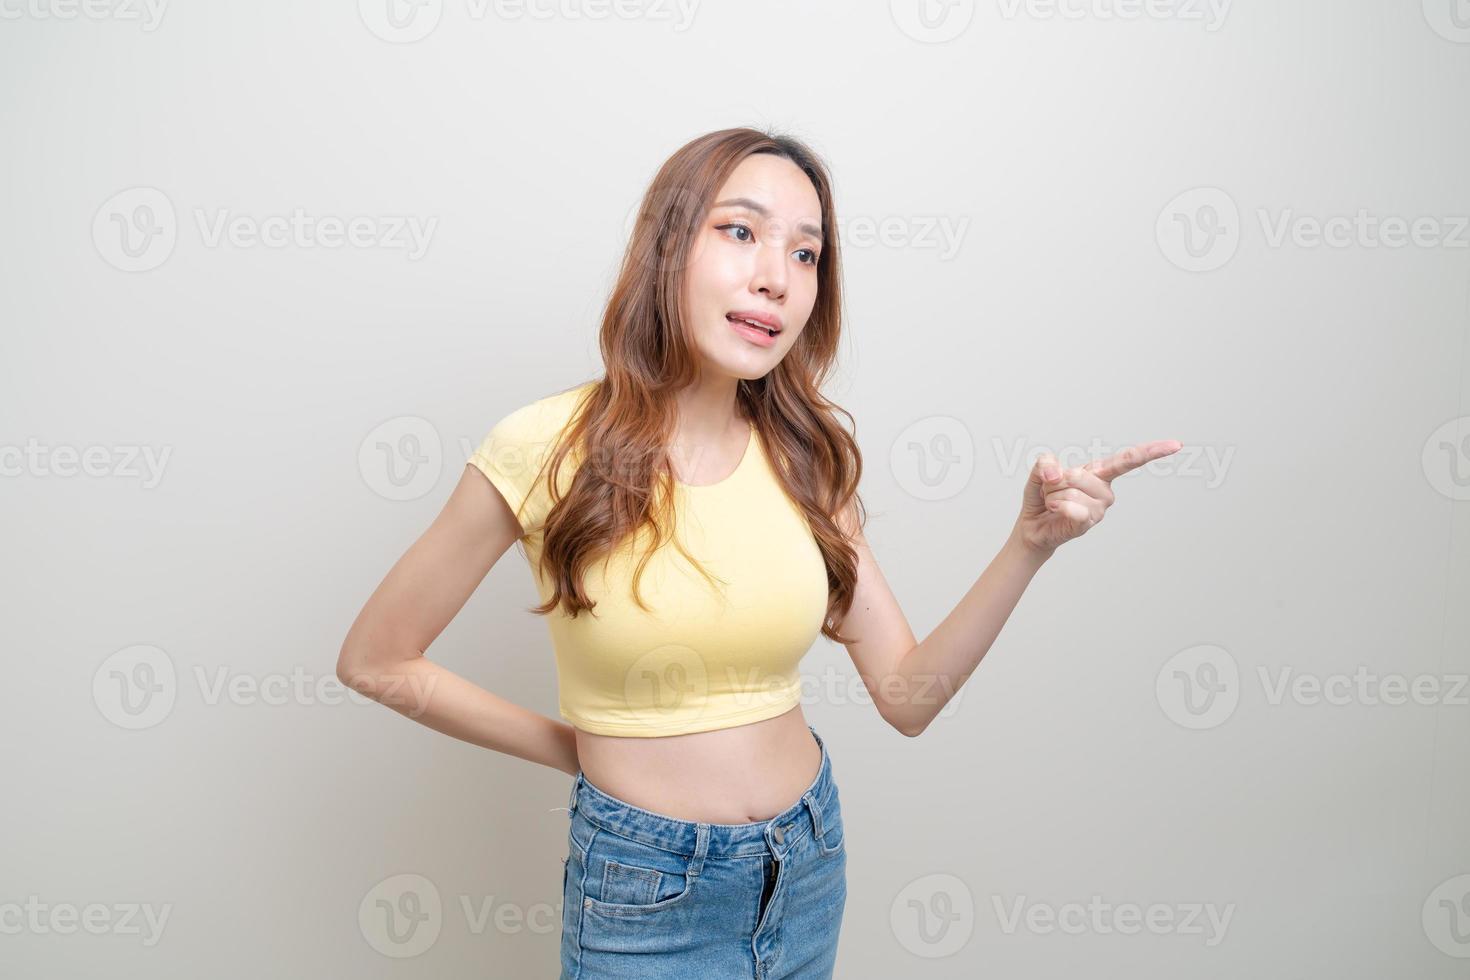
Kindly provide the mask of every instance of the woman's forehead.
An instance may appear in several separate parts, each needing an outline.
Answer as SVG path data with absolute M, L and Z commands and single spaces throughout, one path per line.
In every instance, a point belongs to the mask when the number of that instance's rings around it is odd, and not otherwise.
M 755 163 L 759 154 L 745 159 L 723 184 L 715 199 L 715 207 L 741 207 L 763 216 L 793 221 L 810 220 L 820 224 L 820 203 L 814 187 L 805 173 L 784 158 L 774 158 L 762 163 Z

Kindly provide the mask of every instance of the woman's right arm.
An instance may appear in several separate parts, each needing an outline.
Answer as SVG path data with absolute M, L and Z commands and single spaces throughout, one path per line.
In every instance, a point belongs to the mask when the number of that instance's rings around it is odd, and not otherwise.
M 456 615 L 493 566 L 523 532 L 507 500 L 476 467 L 466 466 L 459 482 L 434 522 L 394 565 L 353 622 L 339 654 L 336 672 L 343 684 L 431 728 L 467 742 L 574 774 L 579 770 L 574 729 L 570 725 L 536 713 L 493 694 L 427 659 L 423 653 Z

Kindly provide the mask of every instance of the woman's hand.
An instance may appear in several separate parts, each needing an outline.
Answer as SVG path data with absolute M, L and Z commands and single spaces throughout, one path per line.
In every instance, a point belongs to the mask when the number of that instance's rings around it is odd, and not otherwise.
M 1151 461 L 1177 452 L 1183 445 L 1176 440 L 1158 440 L 1127 448 L 1101 460 L 1091 461 L 1080 467 L 1063 470 L 1053 454 L 1043 453 L 1037 458 L 1029 475 L 1016 530 L 1026 545 L 1041 554 L 1049 556 L 1058 546 L 1084 533 L 1100 521 L 1115 499 L 1110 485 L 1113 480 Z

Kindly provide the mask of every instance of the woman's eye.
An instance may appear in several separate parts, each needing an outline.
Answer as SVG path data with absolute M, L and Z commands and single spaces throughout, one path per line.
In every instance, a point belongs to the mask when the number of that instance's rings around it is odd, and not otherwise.
M 728 223 L 716 226 L 716 230 L 724 232 L 742 232 L 747 236 L 751 237 L 739 238 L 735 239 L 742 242 L 753 240 L 753 231 L 748 226 L 738 223 Z M 802 249 L 796 254 L 810 256 L 799 260 L 805 264 L 814 266 L 818 264 L 819 257 L 813 249 Z

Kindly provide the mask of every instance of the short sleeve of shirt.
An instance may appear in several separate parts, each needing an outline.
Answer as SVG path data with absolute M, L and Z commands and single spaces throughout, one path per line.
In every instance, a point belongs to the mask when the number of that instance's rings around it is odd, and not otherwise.
M 542 399 L 514 410 L 497 421 L 467 461 L 483 473 L 502 496 L 515 514 L 524 535 L 533 533 L 541 528 L 552 506 L 546 473 L 582 388 Z M 568 454 L 562 462 L 559 475 L 560 489 L 564 494 L 576 459 L 575 454 Z

